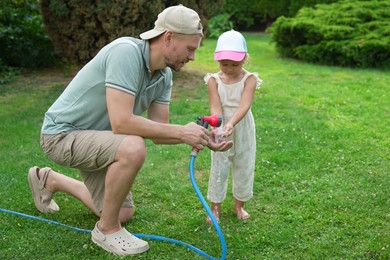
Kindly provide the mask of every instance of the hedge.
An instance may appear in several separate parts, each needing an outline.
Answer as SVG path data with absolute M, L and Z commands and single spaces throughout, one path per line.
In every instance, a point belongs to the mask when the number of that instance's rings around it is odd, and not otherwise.
M 390 1 L 386 0 L 346 0 L 328 5 L 317 5 L 313 8 L 302 8 L 295 17 L 289 18 L 283 16 L 278 18 L 269 30 L 272 34 L 272 38 L 276 45 L 278 52 L 285 57 L 295 58 L 311 62 L 332 65 L 359 67 L 389 67 L 390 63 Z

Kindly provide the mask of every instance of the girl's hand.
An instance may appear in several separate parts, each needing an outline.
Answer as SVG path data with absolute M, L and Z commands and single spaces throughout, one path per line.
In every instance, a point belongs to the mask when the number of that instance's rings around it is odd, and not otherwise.
M 229 121 L 226 125 L 224 125 L 223 129 L 225 132 L 224 138 L 225 137 L 227 137 L 231 135 L 233 131 L 234 127 Z
M 233 145 L 233 141 L 223 141 L 219 143 L 216 143 L 211 137 L 209 140 L 208 147 L 209 149 L 217 152 L 221 152 L 229 150 Z
M 217 127 L 219 128 L 213 128 L 211 131 L 211 137 L 209 140 L 208 146 L 210 150 L 223 152 L 231 148 L 233 144 L 233 142 L 231 141 L 227 141 L 223 140 L 226 134 L 222 127 Z
M 218 144 L 218 143 L 222 142 L 225 136 L 225 132 L 222 127 L 215 127 L 211 129 L 211 138 L 214 142 Z

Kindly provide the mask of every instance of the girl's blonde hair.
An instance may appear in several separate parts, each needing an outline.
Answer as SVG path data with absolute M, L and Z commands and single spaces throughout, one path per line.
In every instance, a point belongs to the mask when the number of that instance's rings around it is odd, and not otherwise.
M 251 63 L 250 62 L 250 58 L 249 53 L 246 53 L 246 54 L 243 60 L 242 59 L 243 64 Z

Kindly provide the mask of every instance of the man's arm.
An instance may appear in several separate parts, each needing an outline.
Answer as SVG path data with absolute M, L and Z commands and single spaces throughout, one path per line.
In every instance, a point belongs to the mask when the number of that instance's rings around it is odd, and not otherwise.
M 161 104 L 155 103 L 153 103 L 150 108 L 148 112 L 148 118 L 154 121 L 161 122 L 161 123 L 168 122 L 169 111 L 169 107 L 170 106 Z M 208 145 L 207 145 L 209 149 L 216 151 L 225 151 L 229 149 L 230 149 L 233 144 L 232 140 L 228 142 L 224 141 L 220 143 L 216 143 L 213 139 L 214 138 L 210 138 L 209 141 Z M 165 144 L 169 143 L 173 144 L 174 140 L 171 141 L 173 142 L 168 142 L 168 140 L 164 140 L 166 141 Z M 159 140 L 154 140 L 153 139 L 154 143 L 159 143 Z
M 150 105 L 150 106 L 148 110 L 148 119 L 153 120 L 151 121 L 158 122 L 164 124 L 168 124 L 169 122 L 169 105 L 161 104 L 154 102 Z M 153 142 L 157 144 L 176 144 L 178 143 L 176 139 L 177 138 L 172 139 L 166 138 L 155 138 L 157 139 L 152 139 Z
M 148 119 L 134 114 L 132 113 L 135 100 L 134 96 L 113 88 L 107 87 L 106 90 L 106 95 L 107 105 L 111 126 L 114 133 L 120 134 L 135 135 L 152 140 L 157 143 L 164 144 L 172 144 L 185 143 L 196 148 L 201 149 L 207 146 L 210 134 L 205 128 L 194 123 L 190 123 L 184 126 L 180 125 L 168 124 L 168 120 L 169 106 L 153 103 L 148 114 Z

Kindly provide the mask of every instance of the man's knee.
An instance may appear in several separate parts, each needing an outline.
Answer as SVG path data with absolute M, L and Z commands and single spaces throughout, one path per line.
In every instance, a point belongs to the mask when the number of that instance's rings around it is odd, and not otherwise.
M 119 145 L 116 157 L 117 160 L 127 161 L 132 164 L 136 163 L 140 163 L 142 165 L 146 157 L 146 146 L 143 138 L 138 136 L 126 136 L 128 137 L 124 138 L 120 145 Z

